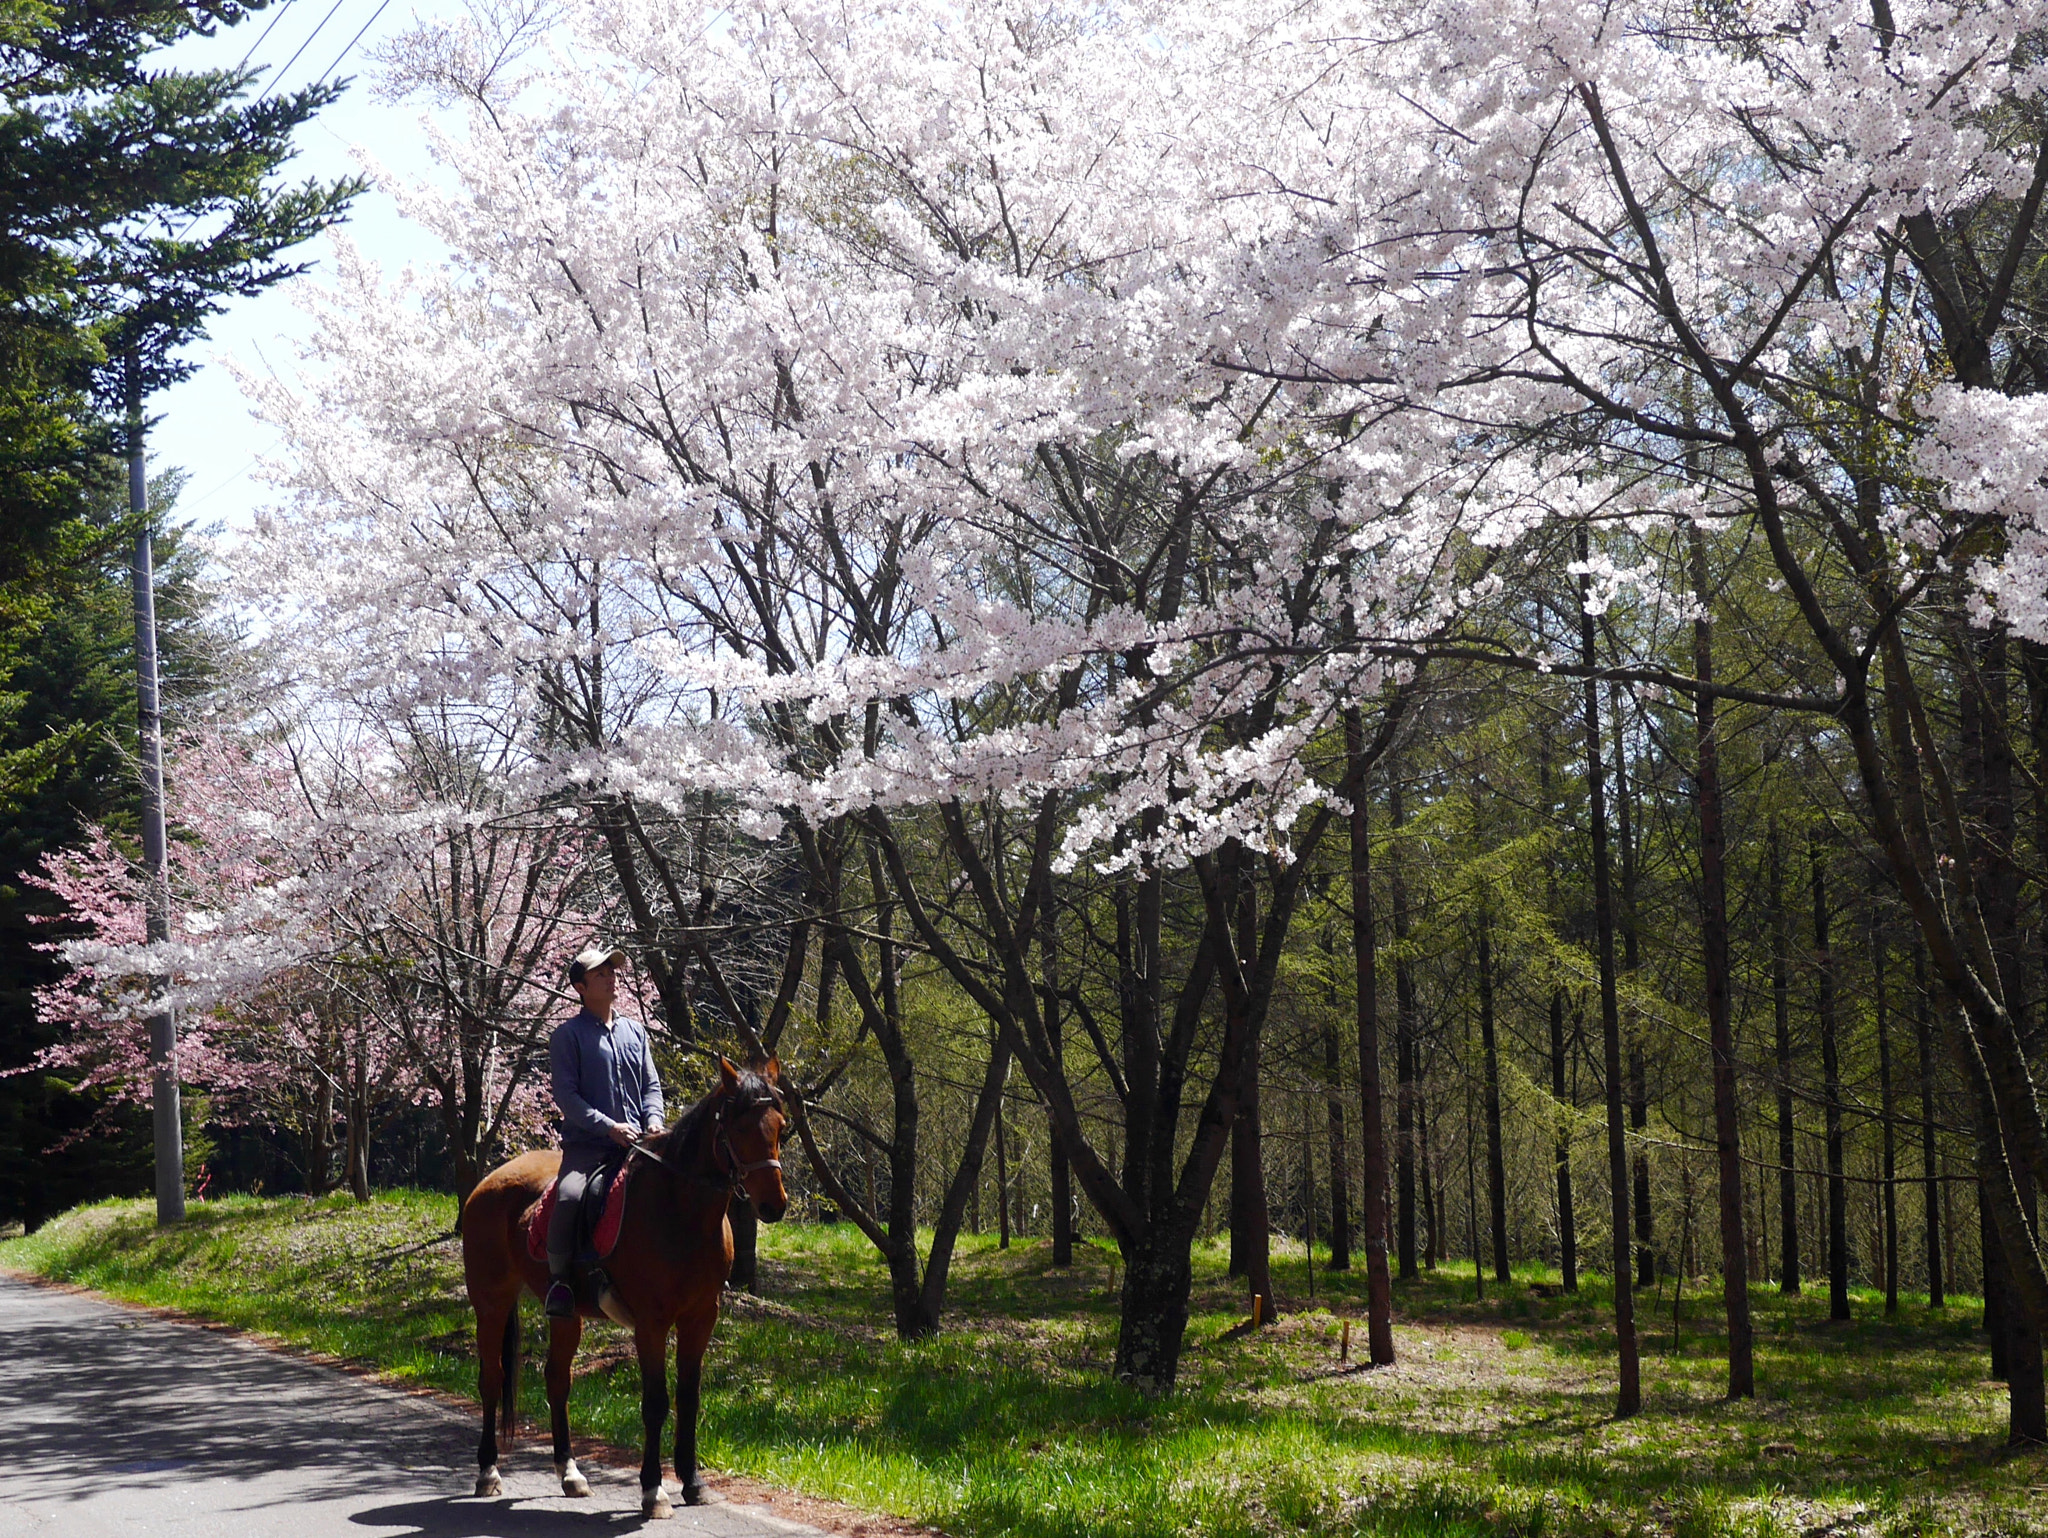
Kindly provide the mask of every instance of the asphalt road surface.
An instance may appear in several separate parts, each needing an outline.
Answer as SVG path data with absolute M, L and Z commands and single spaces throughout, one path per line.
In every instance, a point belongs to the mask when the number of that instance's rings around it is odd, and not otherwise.
M 0 1438 L 10 1468 L 0 1483 L 0 1538 L 109 1538 L 145 1534 L 182 1538 L 589 1538 L 641 1529 L 654 1538 L 794 1538 L 817 1531 L 739 1504 L 677 1509 L 669 1522 L 642 1522 L 635 1472 L 581 1464 L 595 1492 L 588 1500 L 561 1497 L 543 1436 L 534 1436 L 538 1374 L 522 1375 L 522 1440 L 504 1457 L 505 1497 L 472 1499 L 476 1418 L 221 1334 L 0 1276 Z

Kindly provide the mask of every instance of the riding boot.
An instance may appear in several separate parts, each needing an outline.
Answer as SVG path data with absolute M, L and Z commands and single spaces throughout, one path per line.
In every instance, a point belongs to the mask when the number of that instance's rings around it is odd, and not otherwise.
M 544 1314 L 551 1318 L 570 1318 L 576 1314 L 576 1299 L 568 1268 L 558 1269 L 551 1267 L 551 1281 L 544 1299 Z

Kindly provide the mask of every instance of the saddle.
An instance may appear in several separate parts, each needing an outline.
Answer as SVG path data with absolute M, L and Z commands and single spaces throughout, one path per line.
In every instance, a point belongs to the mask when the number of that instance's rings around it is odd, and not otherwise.
M 579 1260 L 607 1260 L 616 1246 L 621 1231 L 626 1194 L 635 1160 L 628 1159 L 622 1168 L 608 1172 L 601 1202 L 586 1194 L 577 1246 Z M 545 1263 L 547 1233 L 558 1195 L 558 1180 L 552 1178 L 539 1198 L 529 1210 L 526 1228 L 528 1253 L 533 1260 Z

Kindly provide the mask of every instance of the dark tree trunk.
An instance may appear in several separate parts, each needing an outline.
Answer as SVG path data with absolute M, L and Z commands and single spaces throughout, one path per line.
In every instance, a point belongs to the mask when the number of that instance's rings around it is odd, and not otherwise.
M 1634 1312 L 1630 1244 L 1630 1176 L 1623 1096 L 1623 1062 L 1616 969 L 1614 907 L 1610 873 L 1598 683 L 1593 674 L 1597 658 L 1594 616 L 1584 607 L 1590 600 L 1590 577 L 1580 576 L 1579 588 L 1582 661 L 1588 672 L 1582 686 L 1605 1085 L 1618 1372 L 1617 1415 L 1627 1418 L 1641 1408 L 1640 1366 Z M 1589 560 L 1589 538 L 1583 526 L 1578 535 L 1580 563 Z
M 1051 1112 L 1048 1105 L 1048 1148 L 1049 1202 L 1051 1207 L 1052 1265 L 1061 1268 L 1071 1266 L 1073 1257 L 1074 1217 L 1070 1167 L 1065 1147 L 1050 1124 Z M 1064 1060 L 1055 909 L 1049 892 L 1040 940 L 1045 982 L 1043 1013 L 1050 1060 L 1055 1070 L 1064 1073 Z
M 1478 990 L 1483 1059 L 1483 1085 L 1486 1137 L 1490 1232 L 1495 1279 L 1506 1284 L 1510 1273 L 1507 1234 L 1506 1189 L 1490 934 L 1489 925 L 1483 920 L 1478 935 Z
M 1645 1053 L 1641 1041 L 1632 1033 L 1628 1048 L 1629 1076 L 1629 1123 L 1638 1140 L 1632 1155 L 1632 1201 L 1635 1217 L 1637 1284 L 1647 1289 L 1658 1285 L 1650 1196 L 1651 1192 L 1649 1163 L 1645 1141 L 1648 1129 L 1648 1103 Z
M 1396 1360 L 1391 1327 L 1391 1282 L 1387 1251 L 1387 1167 L 1377 1001 L 1376 929 L 1373 916 L 1369 824 L 1369 793 L 1363 775 L 1364 735 L 1361 715 L 1354 707 L 1344 714 L 1349 777 L 1354 781 L 1349 822 L 1349 869 L 1352 916 L 1362 1144 L 1360 1214 L 1366 1258 L 1369 1359 L 1373 1365 L 1390 1365 Z
M 1984 1177 L 1980 1174 L 1978 1184 L 1983 1311 L 1982 1326 L 1988 1337 L 1990 1354 L 1990 1377 L 1995 1381 L 2010 1383 L 2009 1339 L 2006 1327 L 2005 1266 L 2002 1243 L 1991 1216 L 1984 1190 Z
M 336 1116 L 334 1080 L 323 1071 L 318 1078 L 313 1105 L 302 1141 L 307 1189 L 312 1196 L 324 1196 L 333 1189 L 334 1179 L 332 1171 L 333 1125 Z
M 1831 915 L 1827 896 L 1824 848 L 1818 836 L 1809 836 L 1817 994 L 1816 1005 L 1823 1060 L 1825 1133 L 1827 1170 L 1826 1203 L 1827 1256 L 1831 1320 L 1844 1321 L 1850 1319 L 1846 1155 L 1836 1002 L 1835 960 L 1831 950 Z
M 1578 1292 L 1576 1216 L 1573 1193 L 1571 1159 L 1572 1136 L 1568 1118 L 1559 1117 L 1554 1156 L 1562 1287 L 1567 1294 Z M 1549 1003 L 1550 1062 L 1553 1096 L 1560 1107 L 1577 1110 L 1568 1079 L 1567 1045 L 1564 1024 L 1566 997 L 1563 986 L 1552 986 Z M 1538 733 L 1539 785 L 1544 816 L 1550 816 L 1553 809 L 1551 782 L 1551 735 L 1547 720 Z M 1545 855 L 1546 911 L 1555 917 L 1559 905 L 1554 856 Z
M 1873 977 L 1874 1020 L 1879 1059 L 1881 1138 L 1881 1187 L 1883 1230 L 1883 1262 L 1886 1318 L 1897 1316 L 1899 1283 L 1895 1107 L 1890 1040 L 1885 953 L 1888 941 L 1880 921 L 1873 916 L 1870 939 Z
M 1401 789 L 1397 780 L 1388 787 L 1391 825 L 1397 837 L 1393 849 L 1390 876 L 1391 907 L 1396 947 L 1396 1053 L 1397 1095 L 1396 1122 L 1396 1228 L 1399 1275 L 1404 1281 L 1418 1275 L 1417 1257 L 1415 1096 L 1416 1092 L 1415 992 L 1411 962 L 1407 952 L 1410 929 L 1408 902 L 1398 835 L 1405 822 Z
M 1330 1167 L 1330 1255 L 1328 1267 L 1332 1272 L 1350 1270 L 1350 1232 L 1348 1142 L 1343 1101 L 1342 1051 L 1334 1011 L 1325 1018 L 1323 1031 L 1324 1067 L 1324 1086 Z
M 1235 1115 L 1232 1125 L 1233 1184 L 1233 1253 L 1241 1233 L 1244 1241 L 1243 1272 L 1250 1296 L 1258 1301 L 1258 1316 L 1263 1326 L 1277 1322 L 1277 1300 L 1271 1277 L 1271 1216 L 1263 1163 L 1263 1130 L 1261 1096 L 1262 1055 L 1259 1031 L 1246 1025 Z M 1258 941 L 1254 893 L 1240 863 L 1233 907 L 1238 936 L 1238 955 L 1255 955 Z
M 1785 1296 L 1801 1294 L 1800 1248 L 1790 1022 L 1790 921 L 1785 899 L 1783 850 L 1778 826 L 1774 821 L 1769 828 L 1768 873 L 1772 944 L 1772 986 L 1775 1050 L 1781 1258 L 1780 1290 Z
M 366 1044 L 358 1040 L 351 1067 L 351 1080 L 347 1106 L 345 1173 L 352 1195 L 360 1203 L 370 1200 L 369 1165 L 371 1130 L 371 1109 Z
M 1939 1173 L 1934 1108 L 1934 1076 L 1932 1034 L 1924 946 L 1916 939 L 1913 950 L 1914 982 L 1914 1015 L 1920 1086 L 1924 1215 L 1928 1296 L 1930 1308 L 1945 1308 L 1944 1229 L 1942 1211 L 1942 1184 Z
M 1158 1238 L 1142 1240 L 1122 1249 L 1125 1266 L 1120 1303 L 1120 1324 L 1115 1365 L 1116 1376 L 1124 1381 L 1167 1386 L 1174 1380 L 1186 1330 L 1192 1277 L 1190 1255 L 1193 1232 L 1155 1230 Z
M 1420 1046 L 1415 1050 L 1418 1061 L 1416 1077 L 1416 1125 L 1421 1204 L 1424 1232 L 1423 1264 L 1426 1270 L 1434 1270 L 1447 1250 L 1448 1235 L 1443 1232 L 1442 1190 L 1432 1161 L 1430 1099 L 1419 1064 Z
M 1703 969 L 1709 1028 L 1717 1160 L 1717 1201 L 1721 1247 L 1724 1312 L 1729 1336 L 1728 1398 L 1754 1396 L 1753 1335 L 1750 1314 L 1739 1137 L 1740 1129 L 1732 1023 L 1723 816 L 1714 695 L 1703 690 L 1695 698 L 1697 741 L 1696 798 L 1700 828 Z M 1714 676 L 1712 622 L 1708 615 L 1709 589 L 1704 532 L 1695 524 L 1691 532 L 1692 581 L 1701 616 L 1694 626 L 1695 675 L 1707 684 Z
M 1232 1181 L 1231 1186 L 1231 1274 L 1246 1279 L 1249 1294 L 1262 1300 L 1260 1314 L 1262 1324 L 1272 1323 L 1275 1300 L 1271 1281 L 1270 1210 L 1263 1166 L 1262 1108 L 1260 1098 L 1261 1054 L 1255 1041 L 1245 1051 L 1236 1115 L 1231 1128 Z
M 1976 678 L 1962 690 L 1961 732 L 1971 788 L 1972 833 L 1971 866 L 1998 973 L 1999 989 L 2010 1019 L 2009 1030 L 2024 1053 L 2028 1035 L 2019 925 L 2020 885 L 2012 742 L 2008 643 L 2002 630 L 1994 629 L 1977 640 Z M 2003 1266 L 2002 1315 L 2010 1407 L 2009 1442 L 2016 1446 L 2048 1442 L 2048 1397 L 2044 1397 L 2041 1320 L 2027 1304 L 2012 1272 L 2015 1258 L 2002 1241 L 1998 1249 Z M 2014 1153 L 2009 1158 L 2027 1244 L 2038 1244 L 2034 1175 L 2025 1156 Z M 2035 721 L 2036 742 L 2042 741 L 2042 723 Z
M 1464 1110 L 1464 1133 L 1467 1195 L 1468 1239 L 1474 1271 L 1475 1301 L 1484 1301 L 1485 1270 L 1478 1224 L 1478 1204 L 1476 1174 L 1476 1137 L 1471 1080 L 1468 1073 L 1465 1077 Z
M 2008 1277 L 2006 1320 L 2010 1415 L 2008 1441 L 2011 1446 L 2033 1446 L 2048 1442 L 2048 1382 L 2044 1382 L 2043 1333 L 2038 1321 L 2014 1298 Z M 2030 1176 L 2021 1176 L 2021 1203 L 2030 1228 L 2036 1221 L 2035 1187 Z
M 1649 1163 L 1647 1151 L 1648 1109 L 1647 1066 L 1639 1019 L 1631 1008 L 1627 1030 L 1630 1128 L 1638 1138 L 1632 1156 L 1632 1200 L 1635 1222 L 1637 1281 L 1641 1288 L 1655 1287 L 1657 1280 Z M 1615 742 L 1614 765 L 1614 801 L 1621 884 L 1619 911 L 1616 915 L 1622 949 L 1622 971 L 1633 980 L 1640 967 L 1635 844 L 1632 835 L 1632 792 L 1627 770 L 1626 740 L 1617 690 L 1609 692 Z
M 996 1165 L 997 1200 L 999 1227 L 999 1249 L 1007 1250 L 1010 1246 L 1011 1228 L 1009 1205 L 1009 1171 L 1005 1132 L 1005 1121 L 1001 1099 L 997 1100 L 994 1133 Z
M 1561 1121 L 1554 1152 L 1562 1286 L 1566 1293 L 1578 1291 L 1577 1243 L 1571 1161 L 1571 1137 L 1569 1126 Z M 1575 1109 L 1567 1079 L 1567 1047 L 1564 1027 L 1565 995 L 1563 988 L 1553 988 L 1550 998 L 1549 1021 L 1553 1096 L 1561 1106 Z

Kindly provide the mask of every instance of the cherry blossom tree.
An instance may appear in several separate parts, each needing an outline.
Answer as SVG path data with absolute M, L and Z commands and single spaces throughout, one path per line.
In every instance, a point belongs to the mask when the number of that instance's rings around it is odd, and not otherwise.
M 278 505 L 240 559 L 301 685 L 394 716 L 447 709 L 541 723 L 497 769 L 514 803 L 573 805 L 604 848 L 667 1015 L 686 1019 L 690 965 L 711 974 L 686 820 L 713 803 L 744 838 L 792 840 L 831 965 L 879 1039 L 890 1011 L 839 902 L 853 860 L 983 1011 L 1047 1104 L 1078 1178 L 1130 1257 L 1118 1369 L 1171 1383 L 1190 1234 L 1247 1083 L 1305 855 L 1348 812 L 1425 666 L 1483 666 L 1584 679 L 1589 769 L 1602 763 L 1600 681 L 1691 700 L 1709 759 L 1715 702 L 1803 715 L 1852 749 L 1871 824 L 1945 984 L 2021 1313 L 2048 1319 L 2048 1278 L 2023 1187 L 2048 1177 L 2048 1144 L 1997 963 L 2005 929 L 1995 806 L 1970 807 L 1923 730 L 1922 641 L 1974 676 L 2000 676 L 1983 638 L 2041 639 L 2038 414 L 2015 396 L 2034 365 L 2008 317 L 2040 207 L 2039 68 L 2014 5 L 1777 3 L 1743 12 L 1280 2 L 1049 15 L 924 2 L 700 8 L 590 0 L 533 49 L 530 11 L 420 33 L 394 53 L 395 81 L 465 105 L 466 131 L 439 141 L 449 176 L 403 201 L 455 254 L 445 268 L 388 275 L 343 245 L 303 383 L 251 382 L 286 439 Z M 1088 1142 L 1044 1020 L 1036 937 L 1074 881 L 1108 883 L 1133 919 L 1125 1070 L 1175 1046 L 1141 1173 Z M 1768 553 L 1803 643 L 1749 677 L 1712 671 L 1716 565 L 1752 538 Z M 1171 1008 L 1159 922 L 1177 882 L 1197 936 Z M 1723 1247 L 1730 1275 L 1743 1250 L 1730 1121 L 1722 1121 Z M 1611 1131 L 1618 1272 L 1627 1271 L 1627 1151 L 1617 1109 Z M 1620 593 L 1688 631 L 1602 632 Z M 934 828 L 964 887 L 908 855 L 911 828 Z M 1204 1073 L 1192 1152 L 1179 1139 L 1180 1070 Z M 772 1018 L 787 1016 L 806 965 L 793 929 Z M 1537 619 L 1542 578 L 1575 612 Z

